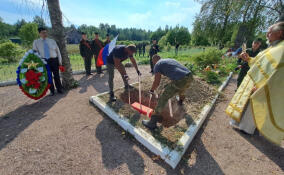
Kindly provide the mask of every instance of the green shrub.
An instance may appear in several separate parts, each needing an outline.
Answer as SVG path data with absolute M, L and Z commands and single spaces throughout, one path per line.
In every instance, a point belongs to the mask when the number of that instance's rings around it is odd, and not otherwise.
M 26 23 L 28 24 L 24 24 L 20 29 L 19 34 L 20 37 L 26 45 L 31 46 L 31 45 L 36 38 L 38 38 L 38 25 L 35 23 Z
M 5 62 L 9 63 L 18 61 L 23 55 L 25 51 L 25 50 L 21 48 L 18 44 L 13 43 L 10 41 L 9 41 L 0 44 L 0 57 L 1 57 L 3 62 Z
M 220 76 L 224 76 L 228 75 L 229 71 L 227 69 L 225 65 L 223 65 L 217 69 L 219 69 L 219 74 Z
M 210 49 L 206 50 L 206 51 L 193 56 L 193 60 L 196 64 L 198 66 L 202 68 L 204 68 L 209 65 L 215 64 L 219 64 L 219 63 L 221 60 L 221 56 L 223 55 L 222 51 L 221 51 L 217 49 Z
M 115 44 L 120 45 L 124 45 L 135 44 L 134 41 L 125 40 L 123 41 L 117 41 L 117 43 Z
M 144 65 L 149 64 L 149 60 L 147 59 L 141 59 L 143 60 L 139 60 L 138 63 L 140 65 Z
M 206 81 L 211 84 L 218 84 L 222 82 L 219 80 L 219 76 L 216 72 L 212 71 L 208 71 L 207 73 L 206 71 Z
M 199 71 L 197 67 L 193 64 L 189 63 L 185 63 L 184 66 L 188 68 L 193 74 L 196 74 L 197 71 Z

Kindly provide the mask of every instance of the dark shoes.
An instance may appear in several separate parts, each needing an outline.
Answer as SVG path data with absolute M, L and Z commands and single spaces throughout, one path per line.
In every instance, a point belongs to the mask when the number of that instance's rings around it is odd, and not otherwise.
M 143 125 L 151 130 L 153 130 L 157 128 L 157 122 L 162 122 L 162 117 L 158 115 L 152 115 L 150 120 L 143 120 L 142 123 Z
M 110 92 L 110 97 L 109 101 L 111 102 L 115 102 L 116 101 L 116 97 L 115 97 L 113 92 Z
M 54 96 L 56 94 L 54 92 L 50 92 L 49 96 Z
M 125 90 L 131 89 L 135 88 L 134 87 L 128 84 L 129 85 L 125 85 L 124 89 L 125 87 Z
M 179 100 L 178 103 L 178 105 L 182 106 L 183 104 L 183 100 Z
M 62 94 L 64 93 L 63 90 L 57 90 L 57 93 Z M 54 96 L 55 94 L 55 92 L 50 92 L 49 96 Z

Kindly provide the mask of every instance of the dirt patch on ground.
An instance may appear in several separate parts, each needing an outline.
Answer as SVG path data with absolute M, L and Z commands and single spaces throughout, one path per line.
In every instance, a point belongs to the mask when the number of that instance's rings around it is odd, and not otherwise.
M 214 86 L 209 85 L 204 81 L 197 77 L 194 77 L 194 81 L 192 82 L 190 87 L 186 92 L 186 99 L 182 106 L 178 105 L 178 101 L 176 97 L 171 98 L 173 112 L 173 116 L 171 117 L 168 105 L 167 104 L 162 113 L 163 121 L 159 128 L 152 132 L 145 128 L 141 123 L 143 119 L 148 119 L 148 116 L 142 115 L 130 106 L 133 102 L 139 102 L 139 83 L 133 84 L 134 88 L 129 91 L 123 88 L 115 90 L 115 94 L 118 98 L 116 102 L 109 102 L 109 95 L 107 94 L 100 96 L 114 111 L 125 117 L 129 119 L 130 123 L 134 126 L 143 128 L 161 142 L 172 148 L 176 147 L 178 141 L 191 124 L 193 124 L 197 120 L 202 108 L 208 103 L 212 101 L 217 92 Z M 146 106 L 150 106 L 153 110 L 159 101 L 157 97 L 163 93 L 165 86 L 172 81 L 165 77 L 162 78 L 160 85 L 156 92 L 157 96 L 155 97 L 153 96 L 151 100 L 148 92 L 150 89 L 153 81 L 153 77 L 145 77 L 141 82 L 141 103 Z M 129 92 L 130 93 L 130 105 L 129 103 Z

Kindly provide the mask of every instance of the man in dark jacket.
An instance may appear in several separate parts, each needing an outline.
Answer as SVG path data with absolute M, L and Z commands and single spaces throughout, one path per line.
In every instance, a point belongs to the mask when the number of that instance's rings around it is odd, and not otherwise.
M 109 34 L 107 34 L 106 37 L 106 41 L 104 42 L 104 46 L 105 46 L 111 42 Z
M 91 62 L 93 54 L 91 47 L 91 45 L 89 41 L 87 39 L 86 33 L 82 33 L 82 38 L 80 42 L 79 49 L 80 47 L 80 55 L 83 57 L 84 61 L 85 69 L 87 77 L 88 75 L 92 75 L 91 70 Z
M 160 50 L 159 51 L 159 46 L 157 44 L 157 40 L 154 39 L 152 42 L 152 44 L 149 51 L 150 62 L 151 72 L 149 73 L 153 73 L 153 68 L 154 66 L 152 60 L 153 55 L 157 54 Z
M 97 66 L 97 62 L 99 53 L 100 51 L 103 47 L 103 42 L 99 39 L 99 35 L 96 31 L 95 36 L 94 40 L 91 43 L 91 47 L 93 52 L 94 58 L 95 56 L 96 69 L 98 74 L 101 74 L 102 73 L 101 68 L 101 66 Z
M 240 69 L 240 70 L 237 80 L 237 87 L 239 87 L 242 81 L 246 75 L 250 68 L 248 64 L 248 62 L 244 61 L 240 58 L 238 60 L 238 68 L 237 66 L 236 70 Z M 246 51 L 250 57 L 255 57 L 260 51 L 261 44 L 262 40 L 261 39 L 258 39 L 254 40 L 252 44 L 252 48 L 247 49 Z
M 121 63 L 125 60 L 129 58 L 137 72 L 138 76 L 142 76 L 141 75 L 140 71 L 139 71 L 135 60 L 133 56 L 133 55 L 136 51 L 136 46 L 134 45 L 127 45 L 129 46 L 121 45 L 117 45 L 111 52 L 107 58 L 107 68 L 109 75 L 109 79 L 108 81 L 110 93 L 110 101 L 116 101 L 113 90 L 114 88 L 113 80 L 114 78 L 114 69 L 116 68 L 119 72 L 120 73 L 123 80 L 124 81 L 125 89 L 132 88 L 128 83 L 129 78 L 127 74 L 124 65 Z

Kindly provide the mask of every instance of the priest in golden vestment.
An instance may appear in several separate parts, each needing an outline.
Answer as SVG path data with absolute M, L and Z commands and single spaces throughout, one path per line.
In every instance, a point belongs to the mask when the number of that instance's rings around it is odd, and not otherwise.
M 250 69 L 244 79 L 228 106 L 226 112 L 233 120 L 232 124 L 236 126 L 241 130 L 249 134 L 253 134 L 256 127 L 264 137 L 275 144 L 280 145 L 284 138 L 284 22 L 279 22 L 269 27 L 267 34 L 267 36 L 270 46 L 265 50 L 261 52 L 254 58 L 250 58 L 247 53 L 242 53 L 241 58 L 249 63 Z

